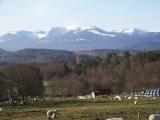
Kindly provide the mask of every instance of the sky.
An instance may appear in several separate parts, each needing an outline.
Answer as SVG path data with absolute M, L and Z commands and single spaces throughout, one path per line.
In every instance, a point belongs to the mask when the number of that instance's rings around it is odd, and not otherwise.
M 104 29 L 109 31 L 112 30 L 119 30 L 125 28 L 138 28 L 150 31 L 160 31 L 160 0 L 0 0 L 0 35 L 10 32 L 14 31 L 23 30 L 39 31 L 40 30 L 49 30 L 53 27 L 60 26 L 66 26 L 76 24 L 84 26 L 97 26 Z

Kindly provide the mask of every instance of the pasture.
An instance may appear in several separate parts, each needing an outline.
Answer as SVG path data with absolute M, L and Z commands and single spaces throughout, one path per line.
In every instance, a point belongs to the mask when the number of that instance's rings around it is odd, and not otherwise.
M 160 100 L 142 100 L 136 105 L 134 105 L 132 100 L 128 100 L 120 102 L 121 101 L 108 101 L 105 99 L 96 99 L 94 100 L 80 100 L 82 101 L 76 100 L 51 100 L 47 102 L 43 103 L 30 104 L 25 106 L 1 106 L 2 110 L 3 109 L 0 113 L 0 120 L 47 120 L 46 113 L 49 109 L 54 109 L 58 110 L 58 112 L 56 120 L 100 120 L 109 118 L 114 117 L 122 117 L 126 120 L 137 120 L 137 115 L 139 111 L 140 115 L 140 116 L 139 120 L 148 120 L 149 115 L 155 113 L 160 113 Z

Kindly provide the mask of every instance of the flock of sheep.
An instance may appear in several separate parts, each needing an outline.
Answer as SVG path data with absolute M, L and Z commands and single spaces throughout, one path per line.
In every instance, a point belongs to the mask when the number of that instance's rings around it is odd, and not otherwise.
M 82 100 L 89 99 L 95 99 L 96 97 L 95 93 L 93 91 L 91 94 L 83 96 L 78 96 L 78 99 Z M 116 100 L 121 101 L 124 99 L 122 97 L 117 95 L 117 96 L 112 97 L 108 97 L 109 100 Z M 135 104 L 139 103 L 138 102 L 138 97 L 134 97 L 128 96 L 130 97 L 125 96 L 124 98 L 129 100 L 134 99 L 135 100 L 134 103 Z
M 57 110 L 50 110 L 47 112 L 47 116 L 48 120 L 54 120 L 56 118 Z M 160 114 L 153 114 L 149 116 L 149 120 L 160 120 Z M 108 120 L 125 120 L 122 118 L 111 118 L 109 119 L 105 119 Z
M 47 116 L 48 120 L 55 120 L 57 113 L 58 113 L 57 110 L 51 110 L 47 111 Z M 78 99 L 95 99 L 96 97 L 94 92 L 93 91 L 90 95 L 82 96 L 78 96 Z M 153 114 L 149 116 L 149 120 L 160 120 L 160 114 Z M 126 96 L 123 98 L 130 100 L 130 99 L 134 99 L 134 104 L 137 104 L 138 102 L 138 97 L 130 97 L 132 96 L 126 97 Z M 111 100 L 112 99 L 120 101 L 121 101 L 124 99 L 120 96 L 116 96 L 108 98 Z M 105 119 L 108 120 L 125 120 L 122 118 L 111 118 L 109 119 Z M 0 112 L 2 112 L 2 110 L 4 109 L 0 108 Z M 139 116 L 138 114 L 138 118 L 139 120 Z
M 57 114 L 57 110 L 48 110 L 47 112 L 47 116 L 48 120 L 55 120 Z M 160 114 L 153 114 L 149 116 L 149 120 L 160 120 Z M 111 118 L 109 119 L 105 119 L 108 120 L 125 120 L 122 118 Z M 2 112 L 2 108 L 0 108 L 0 112 Z
M 48 120 L 54 120 L 56 116 L 57 112 L 57 110 L 49 110 L 47 113 Z M 83 96 L 78 96 L 78 99 L 84 100 L 87 99 L 95 99 L 96 97 L 94 92 L 91 93 L 91 94 Z M 160 120 L 160 114 L 152 114 L 149 116 L 149 120 Z M 125 96 L 124 98 L 129 100 L 134 99 L 134 104 L 137 104 L 138 102 L 138 97 L 134 97 L 128 96 L 130 97 Z M 124 99 L 122 97 L 117 95 L 117 96 L 112 97 L 108 98 L 111 100 L 113 99 L 116 100 L 121 101 Z M 125 120 L 122 118 L 111 118 L 109 119 L 105 119 L 108 120 Z M 138 120 L 139 118 L 139 113 L 138 115 Z
M 57 110 L 49 110 L 47 113 L 48 120 L 54 120 L 56 116 L 57 112 Z M 93 91 L 90 95 L 80 96 L 78 96 L 78 99 L 83 99 L 81 100 L 88 99 L 95 99 L 96 97 Z M 160 120 L 160 114 L 152 114 L 149 116 L 149 120 Z M 128 100 L 134 99 L 134 100 L 133 104 L 137 104 L 138 102 L 138 97 L 134 97 L 128 96 L 130 97 L 125 96 L 124 99 L 129 99 Z M 117 96 L 112 97 L 108 98 L 111 100 L 114 99 L 115 100 L 122 101 L 123 99 L 122 97 L 117 95 Z M 122 118 L 111 118 L 109 119 L 105 119 L 108 120 L 125 120 Z M 138 115 L 137 119 L 139 119 L 139 112 Z

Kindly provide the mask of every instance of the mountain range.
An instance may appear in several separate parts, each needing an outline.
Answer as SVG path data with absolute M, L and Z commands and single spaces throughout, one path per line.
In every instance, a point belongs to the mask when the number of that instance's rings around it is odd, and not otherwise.
M 160 32 L 149 32 L 144 30 L 136 29 L 124 29 L 117 31 L 106 31 L 100 28 L 93 26 L 95 27 L 85 27 L 77 25 L 71 25 L 73 26 L 58 27 L 54 27 L 49 31 L 39 31 L 35 32 L 29 31 L 24 31 L 11 32 L 4 35 L 0 36 L 0 48 L 7 49 L 5 50 L 16 51 L 22 49 L 30 48 L 47 49 L 67 50 L 76 51 L 90 50 L 97 49 L 109 49 L 130 50 L 159 50 L 160 48 Z

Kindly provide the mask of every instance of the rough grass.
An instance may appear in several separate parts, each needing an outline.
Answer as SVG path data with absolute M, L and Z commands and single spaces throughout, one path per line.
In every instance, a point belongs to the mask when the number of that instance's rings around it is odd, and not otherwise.
M 80 101 L 69 102 L 64 100 L 62 101 L 56 101 L 59 105 L 49 104 L 53 102 L 51 100 L 49 103 L 45 104 L 22 106 L 3 106 L 3 111 L 0 112 L 0 120 L 47 120 L 46 115 L 47 110 L 52 109 L 57 109 L 58 111 L 57 120 L 73 120 L 71 119 L 78 120 L 95 120 L 101 118 L 106 119 L 112 117 L 122 117 L 126 120 L 137 120 L 137 115 L 139 111 L 140 115 L 140 119 L 138 120 L 148 120 L 148 116 L 151 114 L 156 113 L 160 113 L 160 101 L 158 100 L 143 100 L 141 101 L 136 105 L 133 104 L 133 101 L 125 101 L 121 102 L 115 101 L 108 101 L 104 99 L 100 100 L 96 100 Z M 54 100 L 53 103 L 55 103 Z

